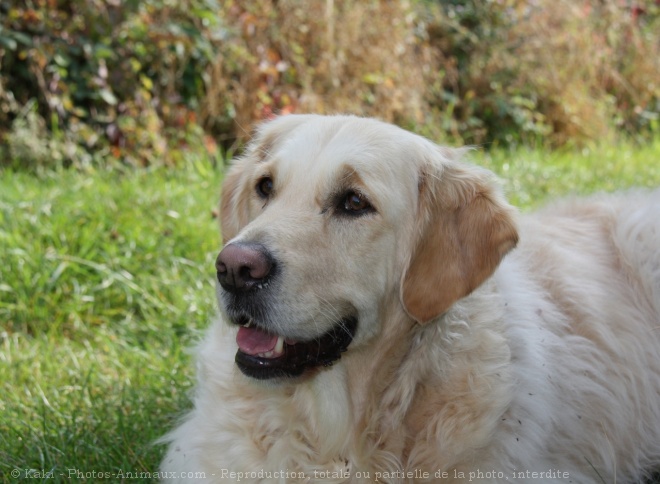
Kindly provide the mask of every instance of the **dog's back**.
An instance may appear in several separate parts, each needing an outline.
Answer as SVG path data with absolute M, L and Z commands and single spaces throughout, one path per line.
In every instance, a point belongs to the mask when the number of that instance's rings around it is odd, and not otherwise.
M 555 463 L 529 454 L 523 460 L 551 465 L 574 460 L 575 466 L 570 475 L 579 482 L 617 479 L 621 482 L 632 482 L 639 477 L 639 469 L 658 469 L 660 452 L 660 191 L 594 197 L 586 200 L 565 201 L 523 218 L 520 247 L 502 265 L 495 278 L 508 307 L 508 330 L 518 385 L 517 398 L 505 415 L 503 438 L 539 439 L 538 446 L 530 445 L 521 454 L 532 453 L 543 448 L 542 455 L 559 457 Z M 546 408 L 545 417 L 539 420 L 539 399 Z

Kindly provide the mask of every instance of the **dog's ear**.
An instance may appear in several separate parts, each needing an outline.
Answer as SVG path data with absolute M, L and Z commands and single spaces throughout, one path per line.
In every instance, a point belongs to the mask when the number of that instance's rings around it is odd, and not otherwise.
M 401 280 L 401 296 L 404 307 L 410 316 L 420 323 L 425 323 L 444 313 L 454 302 L 470 293 L 492 274 L 506 253 L 516 245 L 518 237 L 514 219 L 515 211 L 504 199 L 491 172 L 443 157 L 442 163 L 428 163 L 420 177 L 418 214 L 416 224 L 417 238 L 409 264 Z

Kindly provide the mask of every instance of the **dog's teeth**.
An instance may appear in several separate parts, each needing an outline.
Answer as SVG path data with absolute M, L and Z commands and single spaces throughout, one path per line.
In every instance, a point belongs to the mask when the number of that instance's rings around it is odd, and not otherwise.
M 279 355 L 283 353 L 284 342 L 284 338 L 281 336 L 279 336 L 275 347 L 273 351 L 275 354 Z
M 279 336 L 276 343 L 275 347 L 271 350 L 267 352 L 259 353 L 257 356 L 261 358 L 277 358 L 283 354 L 284 342 L 284 338 L 281 336 Z

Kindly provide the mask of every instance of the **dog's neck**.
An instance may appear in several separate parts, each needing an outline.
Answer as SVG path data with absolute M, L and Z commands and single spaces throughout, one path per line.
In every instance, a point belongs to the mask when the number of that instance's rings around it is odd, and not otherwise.
M 416 389 L 423 374 L 418 372 L 412 377 L 406 367 L 407 356 L 413 351 L 415 335 L 424 330 L 407 315 L 396 298 L 392 298 L 382 313 L 389 315 L 389 319 L 381 321 L 382 329 L 375 341 L 371 342 L 368 349 L 347 354 L 345 363 L 347 370 L 347 387 L 353 421 L 352 429 L 356 442 L 385 451 L 391 455 L 402 455 L 406 440 L 405 417 L 411 406 Z M 366 436 L 376 441 L 369 443 L 364 441 Z
M 382 323 L 388 327 L 377 336 L 376 340 L 370 344 L 370 348 L 365 350 L 346 355 L 346 365 L 353 371 L 347 371 L 348 387 L 351 397 L 351 406 L 358 423 L 362 420 L 369 420 L 373 413 L 382 411 L 383 397 L 386 392 L 399 377 L 401 365 L 410 351 L 414 333 L 419 330 L 415 323 L 401 310 L 399 317 Z
M 489 283 L 436 320 L 421 326 L 414 322 L 397 302 L 385 312 L 391 319 L 383 322 L 383 330 L 367 350 L 345 355 L 347 389 L 353 427 L 354 443 L 363 448 L 353 450 L 353 455 L 365 455 L 372 465 L 374 460 L 384 461 L 383 454 L 388 456 L 390 466 L 394 457 L 401 468 L 414 462 L 421 468 L 431 468 L 433 463 L 450 465 L 459 460 L 468 449 L 455 444 L 433 442 L 443 452 L 431 457 L 415 448 L 414 444 L 438 416 L 419 403 L 427 400 L 422 395 L 435 395 L 429 399 L 439 403 L 433 412 L 440 412 L 445 404 L 448 410 L 457 405 L 451 413 L 456 421 L 448 418 L 446 433 L 456 432 L 470 434 L 468 439 L 457 436 L 448 442 L 484 443 L 488 433 L 473 432 L 456 423 L 482 417 L 470 414 L 471 409 L 482 408 L 484 421 L 474 427 L 489 430 L 498 419 L 487 418 L 501 412 L 510 398 L 511 377 L 505 369 L 510 356 L 507 344 L 491 346 L 487 343 L 491 328 L 501 325 L 502 315 L 482 303 L 491 299 Z M 494 367 L 500 364 L 500 369 L 477 380 L 461 369 L 485 366 Z M 460 395 L 456 401 L 445 400 L 445 394 L 450 388 L 459 390 L 453 395 Z M 453 365 L 456 359 L 469 359 L 471 364 Z M 483 327 L 484 331 L 474 331 L 473 326 Z M 472 399 L 483 402 L 477 406 Z
M 372 340 L 360 347 L 349 349 L 333 367 L 319 370 L 312 377 L 287 388 L 273 388 L 273 392 L 289 395 L 286 399 L 300 419 L 306 420 L 312 435 L 316 435 L 314 449 L 321 460 L 336 461 L 351 456 L 354 465 L 371 468 L 381 462 L 384 469 L 392 466 L 392 455 L 401 456 L 405 443 L 405 416 L 411 404 L 418 382 L 409 376 L 410 369 L 402 371 L 407 354 L 412 350 L 414 335 L 422 329 L 408 317 L 395 298 L 381 314 L 390 314 L 390 319 L 382 322 L 382 331 Z

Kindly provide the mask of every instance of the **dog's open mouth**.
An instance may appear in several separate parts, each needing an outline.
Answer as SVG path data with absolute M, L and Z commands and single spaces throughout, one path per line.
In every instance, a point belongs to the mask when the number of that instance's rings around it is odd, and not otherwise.
M 240 370 L 246 375 L 256 379 L 267 379 L 281 377 L 295 377 L 301 375 L 306 369 L 321 366 L 328 366 L 340 358 L 342 353 L 346 351 L 354 336 L 357 326 L 357 318 L 350 317 L 343 320 L 333 327 L 330 331 L 311 341 L 297 341 L 267 332 L 255 326 L 249 322 L 240 327 L 236 339 L 239 349 L 235 358 L 236 363 Z

